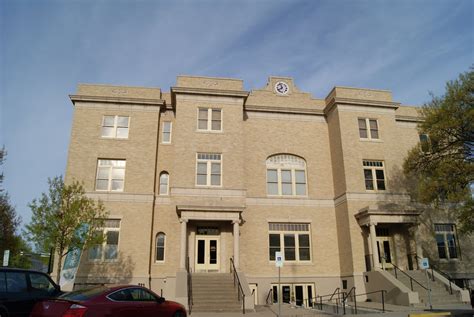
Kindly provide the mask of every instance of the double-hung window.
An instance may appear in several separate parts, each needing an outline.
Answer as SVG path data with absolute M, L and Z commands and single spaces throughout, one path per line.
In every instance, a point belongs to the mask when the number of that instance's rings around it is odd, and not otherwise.
M 96 191 L 123 191 L 124 187 L 124 182 L 126 162 L 125 160 L 119 160 L 99 159 L 98 162 L 97 172 L 96 179 Z
M 384 166 L 383 161 L 363 160 L 363 167 L 365 182 L 365 186 L 366 190 L 370 190 L 381 191 L 386 189 L 385 183 Z
M 305 196 L 307 192 L 306 187 L 306 164 L 305 160 L 297 156 L 286 154 L 282 154 L 269 157 L 266 162 L 267 172 L 267 195 L 294 196 Z
M 275 261 L 275 252 L 280 251 L 284 252 L 284 260 L 286 261 L 303 262 L 311 260 L 310 233 L 309 223 L 269 223 L 269 257 L 270 261 Z
M 456 236 L 456 228 L 454 224 L 435 224 L 435 236 L 438 250 L 438 254 L 440 259 L 454 259 L 458 258 L 458 248 Z
M 129 128 L 129 124 L 130 118 L 127 116 L 119 116 L 103 116 L 102 123 L 102 127 L 101 136 L 105 138 L 115 138 L 124 139 L 128 138 Z
M 168 121 L 164 121 L 163 123 L 162 130 L 162 143 L 167 144 L 171 143 L 171 139 L 172 123 Z
M 221 186 L 222 182 L 222 155 L 213 153 L 197 153 L 196 178 L 196 185 L 203 186 Z
M 94 261 L 110 261 L 118 259 L 118 250 L 120 227 L 120 219 L 106 219 L 104 223 L 104 228 L 95 234 L 103 234 L 104 238 L 104 242 L 101 244 L 93 246 L 89 249 L 88 256 L 89 260 Z
M 358 121 L 359 130 L 359 134 L 361 139 L 379 139 L 378 123 L 376 119 L 363 118 L 359 118 Z
M 198 131 L 222 131 L 222 110 L 217 108 L 198 108 Z

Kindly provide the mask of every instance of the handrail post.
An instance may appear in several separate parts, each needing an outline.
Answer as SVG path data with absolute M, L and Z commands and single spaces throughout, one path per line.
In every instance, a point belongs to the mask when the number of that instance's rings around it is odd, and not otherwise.
M 380 291 L 382 292 L 382 311 L 385 312 L 384 296 L 384 294 L 385 290 Z
M 398 268 L 394 267 L 395 275 L 396 279 L 398 279 L 397 273 L 397 269 Z
M 320 296 L 320 309 L 323 310 L 322 296 Z
M 410 276 L 411 290 L 413 291 L 414 290 L 413 287 L 413 280 Z
M 357 305 L 356 294 L 356 290 L 354 287 L 354 302 L 355 314 L 357 314 Z

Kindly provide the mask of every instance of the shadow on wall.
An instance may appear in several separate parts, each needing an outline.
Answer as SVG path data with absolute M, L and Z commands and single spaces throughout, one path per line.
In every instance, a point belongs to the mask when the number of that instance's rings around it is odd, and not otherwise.
M 398 195 L 393 196 L 389 195 L 386 200 L 378 205 L 378 209 L 385 210 L 401 211 L 416 210 L 422 212 L 418 219 L 419 225 L 413 226 L 410 230 L 414 237 L 414 231 L 418 231 L 418 235 L 423 238 L 416 243 L 420 243 L 423 251 L 423 257 L 427 257 L 437 268 L 448 273 L 453 272 L 474 272 L 474 240 L 472 236 L 454 231 L 457 251 L 457 259 L 440 259 L 436 239 L 435 224 L 452 224 L 456 225 L 457 221 L 456 216 L 456 212 L 452 210 L 452 206 L 437 206 L 417 203 L 416 180 L 408 178 L 400 167 L 395 167 L 390 172 L 387 187 L 390 193 L 403 194 L 407 196 L 405 197 Z
M 74 289 L 79 289 L 98 285 L 109 284 L 127 284 L 131 283 L 135 266 L 135 263 L 130 256 L 124 257 L 120 252 L 117 259 L 112 261 L 102 261 L 92 262 L 87 259 L 87 251 L 86 251 L 80 265 L 75 284 Z

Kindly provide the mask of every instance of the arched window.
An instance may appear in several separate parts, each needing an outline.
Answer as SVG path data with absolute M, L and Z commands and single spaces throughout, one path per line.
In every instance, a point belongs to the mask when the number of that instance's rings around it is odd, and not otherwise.
M 279 154 L 271 156 L 266 160 L 267 174 L 267 195 L 292 196 L 307 196 L 306 163 L 303 158 L 289 154 Z
M 156 235 L 156 261 L 164 261 L 165 253 L 165 234 L 162 232 L 161 232 Z
M 162 172 L 160 175 L 160 181 L 159 194 L 162 195 L 168 195 L 169 185 L 169 174 L 166 172 Z

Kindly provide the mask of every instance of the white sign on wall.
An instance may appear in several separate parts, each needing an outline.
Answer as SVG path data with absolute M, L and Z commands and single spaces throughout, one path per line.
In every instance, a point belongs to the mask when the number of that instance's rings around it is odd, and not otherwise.
M 420 268 L 423 269 L 429 269 L 429 262 L 428 258 L 423 258 L 421 259 L 420 260 Z
M 277 251 L 276 253 L 275 251 L 275 263 L 276 267 L 281 267 L 279 268 L 283 267 L 284 258 L 282 253 L 281 251 Z

